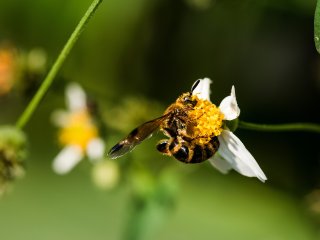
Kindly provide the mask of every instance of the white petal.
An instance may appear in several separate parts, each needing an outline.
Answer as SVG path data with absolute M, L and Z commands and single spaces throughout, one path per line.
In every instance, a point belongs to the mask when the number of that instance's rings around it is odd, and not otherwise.
M 237 118 L 240 114 L 240 110 L 237 103 L 234 86 L 232 86 L 231 93 L 231 95 L 224 98 L 220 104 L 219 109 L 220 107 L 221 112 L 224 114 L 225 120 L 233 120 Z
M 94 161 L 97 160 L 101 160 L 104 154 L 105 150 L 105 145 L 103 141 L 99 138 L 95 138 L 88 143 L 87 148 L 87 154 L 89 158 L 89 159 Z
M 81 86 L 77 83 L 71 83 L 67 86 L 66 91 L 66 95 L 67 101 L 66 103 L 70 111 L 77 111 L 86 109 L 87 105 L 86 104 L 86 95 Z
M 80 162 L 80 161 L 83 157 L 83 153 L 80 146 L 74 145 L 69 145 L 64 148 L 56 157 L 53 162 L 52 166 L 54 171 L 58 174 L 65 174 L 69 172 L 76 164 Z
M 233 169 L 237 171 L 241 174 L 250 177 L 256 177 L 263 182 L 267 179 L 265 175 L 259 166 L 254 158 L 239 139 L 231 132 L 225 129 L 220 136 L 218 136 L 219 141 L 220 145 L 218 152 L 232 167 Z
M 200 81 L 196 88 L 194 90 L 193 88 L 192 94 L 195 95 L 196 95 L 201 99 L 205 100 L 209 100 L 210 102 L 210 85 L 212 82 L 209 78 L 205 78 L 203 79 L 199 79 Z
M 213 157 L 209 159 L 209 162 L 217 169 L 221 172 L 225 174 L 229 172 L 232 168 L 232 166 L 224 159 L 223 159 L 219 153 L 218 151 Z

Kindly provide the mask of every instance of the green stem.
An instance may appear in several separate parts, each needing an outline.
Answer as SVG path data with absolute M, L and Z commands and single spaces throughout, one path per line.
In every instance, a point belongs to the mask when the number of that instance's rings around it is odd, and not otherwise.
M 320 126 L 319 124 L 311 123 L 299 123 L 279 124 L 260 124 L 252 123 L 241 121 L 239 119 L 238 126 L 239 128 L 243 129 L 261 131 L 300 131 L 311 132 L 320 133 Z
M 74 45 L 90 19 L 93 15 L 100 4 L 104 0 L 93 0 L 93 1 L 86 12 L 83 16 L 73 32 L 64 46 L 50 70 L 41 85 L 36 93 L 28 105 L 20 116 L 16 124 L 16 128 L 22 129 L 29 120 L 32 115 L 36 109 L 51 85 L 54 79 L 71 50 Z
M 148 225 L 149 207 L 148 209 L 149 202 L 147 198 L 145 199 L 135 196 L 133 196 L 130 201 L 130 212 L 128 221 L 124 234 L 123 239 L 128 240 L 140 240 L 145 239 L 144 233 L 148 231 Z

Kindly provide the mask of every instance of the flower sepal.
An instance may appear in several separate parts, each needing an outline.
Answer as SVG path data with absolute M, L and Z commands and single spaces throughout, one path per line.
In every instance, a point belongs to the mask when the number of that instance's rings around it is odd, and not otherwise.
M 225 121 L 224 124 L 223 128 L 231 131 L 231 132 L 235 132 L 237 130 L 239 122 L 239 120 L 237 117 L 236 119 L 229 121 Z

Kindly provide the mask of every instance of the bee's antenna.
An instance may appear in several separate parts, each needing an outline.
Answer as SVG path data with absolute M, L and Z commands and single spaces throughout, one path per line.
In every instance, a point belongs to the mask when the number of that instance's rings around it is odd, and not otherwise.
M 196 87 L 197 87 L 200 82 L 200 79 L 199 79 L 192 85 L 191 90 L 191 95 L 192 93 Z

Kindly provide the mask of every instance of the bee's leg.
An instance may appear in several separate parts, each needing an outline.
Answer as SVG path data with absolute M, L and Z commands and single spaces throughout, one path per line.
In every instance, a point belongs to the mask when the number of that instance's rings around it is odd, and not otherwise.
M 170 123 L 167 127 L 162 130 L 164 130 L 164 134 L 170 138 L 170 137 L 175 138 L 179 135 L 179 131 L 184 128 L 185 128 L 185 125 L 177 118 L 173 118 Z
M 168 128 L 164 128 L 163 131 L 164 135 L 165 135 L 170 138 L 173 137 L 173 138 L 177 136 L 177 131 L 175 131 L 172 129 Z
M 166 139 L 160 140 L 156 146 L 157 150 L 166 155 L 171 156 L 171 154 L 169 150 L 169 147 L 172 142 L 173 142 L 173 138 L 169 139 Z

